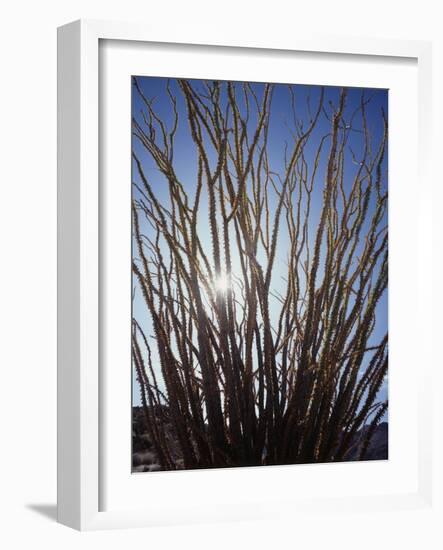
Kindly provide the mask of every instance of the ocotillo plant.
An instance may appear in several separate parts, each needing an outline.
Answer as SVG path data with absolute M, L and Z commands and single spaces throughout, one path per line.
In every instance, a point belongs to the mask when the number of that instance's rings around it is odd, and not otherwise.
M 372 106 L 378 91 L 312 88 L 278 85 L 278 94 L 287 98 L 284 114 L 273 109 L 277 85 L 210 81 L 164 80 L 164 97 L 158 107 L 143 79 L 133 78 L 133 277 L 134 293 L 141 297 L 133 315 L 132 346 L 134 367 L 150 438 L 162 469 L 282 464 L 346 460 L 351 452 L 364 459 L 371 438 L 388 405 L 378 397 L 388 369 L 388 341 L 385 322 L 379 329 L 378 316 L 384 314 L 388 275 L 387 190 L 387 118 L 383 109 Z M 277 124 L 284 125 L 285 139 L 275 140 Z M 376 115 L 379 121 L 377 132 L 369 120 Z

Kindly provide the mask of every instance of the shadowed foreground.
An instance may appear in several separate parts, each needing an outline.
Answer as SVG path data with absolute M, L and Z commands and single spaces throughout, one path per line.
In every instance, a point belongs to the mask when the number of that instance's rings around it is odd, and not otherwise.
M 161 466 L 152 441 L 151 440 L 142 407 L 133 407 L 133 438 L 132 461 L 132 473 L 158 471 L 162 470 Z M 364 460 L 388 460 L 388 422 L 382 422 L 377 427 L 367 448 Z M 165 426 L 166 436 L 171 449 L 176 469 L 184 469 L 184 462 L 178 441 L 172 423 L 167 422 Z M 340 461 L 344 462 L 360 460 L 359 458 L 360 448 L 364 440 L 368 427 L 364 427 L 356 435 L 350 450 L 348 454 Z M 163 413 L 167 416 L 167 410 L 163 409 Z M 256 466 L 262 465 L 257 462 Z

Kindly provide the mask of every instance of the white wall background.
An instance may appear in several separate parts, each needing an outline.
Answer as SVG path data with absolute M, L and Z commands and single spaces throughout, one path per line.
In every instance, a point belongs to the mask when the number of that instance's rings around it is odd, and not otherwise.
M 289 0 L 224 0 L 211 4 L 206 0 L 172 0 L 160 2 L 145 0 L 66 0 L 62 2 L 17 0 L 3 5 L 1 30 L 0 137 L 0 533 L 0 545 L 6 548 L 94 548 L 105 544 L 108 549 L 139 546 L 163 549 L 236 548 L 355 548 L 441 548 L 443 534 L 433 515 L 407 512 L 369 518 L 357 513 L 347 517 L 333 515 L 312 519 L 312 538 L 300 540 L 297 534 L 297 517 L 291 525 L 272 522 L 257 524 L 240 523 L 233 525 L 109 532 L 79 534 L 55 523 L 56 469 L 56 62 L 56 27 L 77 18 L 136 20 L 153 25 L 158 21 L 171 21 L 171 26 L 186 25 L 190 31 L 206 24 L 209 37 L 212 29 L 240 32 L 243 27 L 250 33 L 278 35 L 296 33 L 298 28 L 312 27 L 313 31 L 326 33 L 435 40 L 435 97 L 443 98 L 443 19 L 438 10 L 439 2 L 430 0 L 393 2 L 374 0 L 365 3 L 352 0 Z M 443 122 L 439 99 L 436 103 L 436 137 Z M 443 234 L 436 234 L 436 249 L 443 250 Z M 436 214 L 443 201 L 441 189 L 435 199 Z M 436 271 L 436 280 L 442 280 L 441 262 Z M 436 407 L 442 410 L 437 394 Z

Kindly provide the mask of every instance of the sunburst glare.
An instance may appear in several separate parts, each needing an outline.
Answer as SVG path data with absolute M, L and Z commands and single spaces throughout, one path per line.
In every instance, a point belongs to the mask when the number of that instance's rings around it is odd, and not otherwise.
M 226 273 L 221 273 L 214 281 L 214 286 L 216 291 L 222 293 L 226 293 L 230 287 L 230 283 L 229 278 Z

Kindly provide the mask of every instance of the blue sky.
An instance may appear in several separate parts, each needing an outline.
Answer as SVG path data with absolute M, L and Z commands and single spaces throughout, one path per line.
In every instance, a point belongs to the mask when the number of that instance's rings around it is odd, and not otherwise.
M 316 110 L 321 90 L 319 86 L 291 85 L 292 94 L 287 84 L 275 84 L 273 90 L 268 142 L 269 159 L 272 170 L 281 173 L 284 167 L 285 143 L 290 147 L 294 139 L 294 123 L 292 117 L 291 104 L 293 100 L 298 120 L 306 127 Z M 359 112 L 352 118 L 360 106 L 362 98 L 371 100 L 366 104 L 366 120 L 375 151 L 383 135 L 382 109 L 388 114 L 388 90 L 349 88 L 343 119 L 352 122 L 352 129 L 349 133 L 344 171 L 344 188 L 350 188 L 359 167 L 357 162 L 363 151 L 363 121 Z M 186 114 L 186 106 L 177 81 L 170 78 L 169 83 L 171 91 L 176 98 L 179 117 L 174 153 L 174 169 L 190 198 L 194 196 L 197 167 L 197 153 L 191 137 Z M 168 79 L 159 77 L 138 77 L 138 83 L 147 99 L 153 100 L 153 106 L 158 116 L 171 128 L 173 122 L 173 112 L 166 88 Z M 330 117 L 337 106 L 341 89 L 336 87 L 324 87 L 324 109 L 305 149 L 305 155 L 308 167 L 312 162 L 320 140 L 330 131 L 331 124 Z M 168 190 L 165 179 L 138 140 L 133 138 L 132 144 L 133 150 L 141 160 L 146 175 L 160 201 L 168 202 Z M 328 147 L 327 143 L 320 158 L 317 175 L 315 179 L 310 223 L 313 232 L 317 224 L 322 203 L 324 176 L 326 167 Z M 284 290 L 287 247 L 287 234 L 282 231 L 277 252 L 275 272 L 272 282 L 272 289 L 279 291 Z M 388 325 L 388 299 L 386 291 L 378 305 L 376 325 L 372 337 L 374 343 L 378 342 L 385 333 Z M 133 311 L 134 316 L 150 335 L 150 319 L 140 293 L 136 288 L 134 296 Z M 132 116 L 142 122 L 143 101 L 133 85 L 132 90 Z M 206 244 L 210 245 L 204 208 L 198 226 L 199 233 L 208 235 Z M 251 87 L 260 101 L 263 94 L 264 83 L 251 83 Z M 384 156 L 382 185 L 387 188 L 387 155 Z M 133 405 L 141 404 L 136 381 L 133 385 Z M 195 80 L 190 80 L 194 89 L 204 91 L 203 82 Z M 257 121 L 252 109 L 249 124 L 252 130 Z M 380 398 L 385 399 L 387 395 L 387 381 L 382 388 Z M 139 184 L 139 176 L 134 168 L 133 177 L 135 182 Z M 369 209 L 375 209 L 375 199 L 371 200 Z M 150 228 L 146 223 L 142 230 L 149 234 Z M 271 209 L 275 204 L 275 194 L 270 203 Z M 226 91 L 222 91 L 222 103 L 226 98 Z M 240 93 L 238 99 L 241 105 L 242 100 Z M 134 196 L 137 197 L 137 191 L 133 189 Z M 234 261 L 233 272 L 237 267 Z M 214 156 L 209 159 L 215 163 Z

